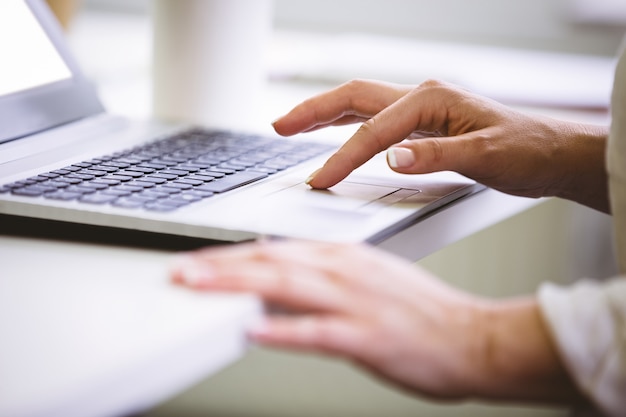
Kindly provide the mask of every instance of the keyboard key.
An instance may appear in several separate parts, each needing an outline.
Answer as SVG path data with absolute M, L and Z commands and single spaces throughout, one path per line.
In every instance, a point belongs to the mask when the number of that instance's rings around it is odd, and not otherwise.
M 88 162 L 79 162 L 81 163 L 72 164 L 72 166 L 82 168 L 87 168 L 91 166 L 92 164 Z
M 98 193 L 88 194 L 83 196 L 79 198 L 79 201 L 92 204 L 106 204 L 116 200 L 118 197 L 114 195 Z
M 175 195 L 170 197 L 166 199 L 158 200 L 157 203 L 168 206 L 181 207 L 190 204 L 191 202 L 184 199 L 179 198 L 179 195 Z
M 67 201 L 76 199 L 83 195 L 83 194 L 75 192 L 69 192 L 64 190 L 60 190 L 55 192 L 45 194 L 44 197 L 49 199 Z
M 95 178 L 95 176 L 93 175 L 84 174 L 76 173 L 70 173 L 72 174 L 68 174 L 65 178 L 72 178 L 82 180 L 90 180 Z
M 169 194 L 169 195 L 174 194 L 180 193 L 183 189 L 171 187 L 167 187 L 164 185 L 159 185 L 152 189 L 149 189 L 152 191 L 161 192 Z
M 233 174 L 237 171 L 233 169 L 222 168 L 218 167 L 212 167 L 202 172 L 209 174 L 210 176 L 212 172 L 225 174 L 228 175 Z
M 123 170 L 122 171 L 118 171 L 116 174 L 118 175 L 127 176 L 134 178 L 138 178 L 143 176 L 145 174 L 143 173 L 135 171 Z
M 133 166 L 126 169 L 129 171 L 142 172 L 140 173 L 147 174 L 154 173 L 156 169 L 152 168 L 136 166 Z
M 94 179 L 91 183 L 104 184 L 108 186 L 114 185 L 118 185 L 122 182 L 119 180 L 103 178 L 98 178 L 100 179 Z
M 248 171 L 255 171 L 264 173 L 269 174 L 274 174 L 279 171 L 278 170 L 274 168 L 270 168 L 262 166 L 256 166 L 248 169 Z
M 92 169 L 100 171 L 106 171 L 104 172 L 110 173 L 115 172 L 119 170 L 120 169 L 115 167 L 109 166 L 99 165 L 95 165 L 90 168 Z
M 94 182 L 84 182 L 78 185 L 80 187 L 87 188 L 91 188 L 97 190 L 102 190 L 108 188 L 109 186 L 105 184 L 102 184 Z
M 72 171 L 69 171 L 64 169 L 60 169 L 58 170 L 50 171 L 50 173 L 60 175 L 65 175 L 70 173 Z
M 22 188 L 14 189 L 12 190 L 12 194 L 20 196 L 28 196 L 33 197 L 40 196 L 44 194 L 44 190 L 34 188 L 30 188 L 26 187 L 28 188 Z
M 194 188 L 194 189 L 189 190 L 184 192 L 186 194 L 190 194 L 195 195 L 202 198 L 205 198 L 213 196 L 215 194 L 214 192 L 198 190 Z
M 132 181 L 127 183 L 127 185 L 135 187 L 150 188 L 155 186 L 156 185 L 152 182 L 147 181 L 143 181 L 143 178 L 140 178 L 140 179 Z
M 219 169 L 226 169 L 232 171 L 242 171 L 246 168 L 240 165 L 234 165 L 227 163 L 223 163 L 216 167 Z
M 209 182 L 219 177 L 214 176 L 202 175 L 193 174 L 193 175 L 188 176 L 184 179 L 195 180 L 202 182 Z M 221 174 L 222 177 L 225 174 Z
M 191 189 L 193 186 L 189 184 L 182 183 L 175 181 L 164 184 L 160 186 L 162 187 L 169 188 L 175 188 L 179 190 L 184 190 Z
M 63 191 L 82 194 L 86 194 L 95 193 L 97 190 L 93 188 L 81 187 L 77 185 L 71 185 Z
M 109 161 L 107 162 L 103 162 L 102 165 L 105 166 L 110 166 L 116 168 L 127 168 L 132 165 L 130 164 L 117 161 Z
M 185 193 L 181 193 L 170 197 L 170 200 L 174 201 L 189 202 L 194 202 L 199 201 L 203 198 L 201 197 L 193 194 Z
M 133 209 L 143 207 L 145 203 L 140 201 L 125 199 L 127 198 L 119 198 L 111 203 L 113 206 L 123 208 Z
M 144 205 L 144 208 L 150 211 L 163 212 L 168 212 L 176 210 L 180 206 L 170 205 L 166 205 L 161 203 L 161 199 L 157 201 L 152 203 L 148 203 Z
M 65 182 L 69 184 L 73 185 L 77 184 L 82 183 L 82 180 L 76 178 L 60 177 L 55 180 L 62 182 Z
M 150 163 L 168 166 L 174 166 L 178 165 L 178 162 L 172 161 L 165 161 L 159 158 L 155 159 L 151 159 Z
M 184 177 L 186 178 L 179 179 L 173 182 L 176 182 L 174 183 L 188 184 L 192 186 L 195 186 L 203 184 L 206 181 L 195 179 L 191 179 L 188 177 Z
M 136 193 L 124 198 L 124 200 L 129 201 L 140 202 L 143 204 L 156 201 L 158 198 L 154 196 L 146 195 L 142 193 Z
M 113 189 L 121 191 L 136 192 L 141 191 L 144 189 L 143 187 L 127 185 L 128 184 L 124 184 L 116 186 Z
M 65 188 L 69 186 L 70 186 L 70 184 L 66 182 L 52 180 L 48 180 L 40 183 L 38 184 L 45 186 L 53 187 L 57 189 Z
M 167 175 L 184 176 L 189 174 L 189 171 L 178 169 L 165 169 L 167 170 L 160 171 L 159 174 L 163 175 Z
M 108 175 L 104 177 L 102 177 L 102 179 L 115 180 L 119 181 L 124 182 L 130 181 L 133 177 L 120 175 L 116 173 L 117 174 Z
M 51 172 L 46 172 L 48 173 L 43 173 L 39 175 L 45 177 L 50 178 L 56 178 L 60 176 L 60 174 L 56 174 Z
M 146 178 L 159 178 L 167 180 L 172 180 L 178 178 L 178 175 L 172 174 L 167 174 L 162 172 L 158 172 L 160 173 L 157 173 L 146 176 Z
M 185 164 L 180 164 L 175 167 L 172 169 L 185 171 L 191 173 L 199 171 L 201 168 L 196 166 Z
M 107 174 L 107 171 L 90 169 L 84 169 L 78 172 L 81 174 L 84 174 L 96 176 L 103 176 Z
M 160 178 L 152 176 L 145 176 L 140 178 L 140 180 L 146 182 L 150 182 L 154 184 L 162 184 L 166 182 L 167 180 L 163 178 Z
M 216 164 L 204 163 L 199 162 L 195 161 L 190 162 L 192 163 L 186 163 L 185 166 L 188 166 L 200 169 L 206 169 Z
M 169 165 L 149 162 L 145 162 L 137 166 L 137 167 L 142 168 L 151 168 L 155 170 L 159 170 L 164 169 Z
M 130 195 L 133 193 L 130 191 L 117 189 L 113 188 L 108 188 L 110 189 L 102 190 L 101 193 L 106 194 L 114 195 L 120 197 L 125 197 Z
M 195 188 L 197 190 L 214 192 L 218 193 L 222 193 L 244 185 L 246 185 L 256 181 L 267 177 L 268 175 L 264 173 L 254 172 L 241 172 L 230 175 L 224 177 L 202 185 Z
M 48 181 L 49 179 L 49 178 L 44 176 L 38 175 L 27 179 L 35 182 L 39 182 Z
M 137 195 L 146 196 L 157 199 L 161 198 L 165 198 L 169 196 L 171 194 L 160 191 L 156 191 L 152 189 L 148 189 L 135 194 Z

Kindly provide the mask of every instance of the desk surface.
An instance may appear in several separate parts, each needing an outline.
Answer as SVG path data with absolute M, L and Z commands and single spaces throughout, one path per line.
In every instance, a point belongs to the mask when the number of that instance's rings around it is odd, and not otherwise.
M 172 255 L 161 251 L 18 237 L 0 236 L 0 336 L 0 416 L 101 416 L 130 414 L 164 400 L 235 360 L 246 351 L 245 325 L 260 317 L 260 303 L 254 297 L 244 296 L 199 294 L 169 284 L 166 267 Z
M 23 416 L 101 416 L 129 414 L 153 405 L 186 388 L 242 355 L 246 347 L 243 332 L 247 322 L 260 318 L 260 303 L 253 297 L 198 294 L 170 285 L 167 278 L 167 264 L 172 254 L 161 251 L 18 236 L 0 235 L 0 336 L 0 415 Z M 145 21 L 108 15 L 85 15 L 78 20 L 71 39 L 88 74 L 95 78 L 107 107 L 117 113 L 143 118 L 149 111 L 149 69 L 146 62 L 150 50 Z M 382 247 L 412 259 L 417 259 L 528 208 L 539 201 L 512 197 L 488 190 L 459 202 L 382 243 Z M 259 113 L 259 130 L 270 129 L 267 121 L 287 110 L 300 100 L 326 86 L 276 82 L 269 88 L 274 104 Z M 605 115 L 565 112 L 565 116 L 590 121 L 604 121 Z M 125 59 L 110 59 L 121 55 L 114 45 L 125 42 Z

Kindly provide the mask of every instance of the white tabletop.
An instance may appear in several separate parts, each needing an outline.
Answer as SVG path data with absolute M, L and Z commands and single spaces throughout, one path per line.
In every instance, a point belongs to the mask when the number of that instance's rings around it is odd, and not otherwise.
M 200 294 L 172 285 L 168 280 L 167 267 L 172 255 L 161 251 L 18 237 L 0 236 L 0 406 L 0 416 L 99 416 L 128 415 L 163 401 L 240 357 L 246 351 L 245 326 L 260 316 L 260 302 L 251 296 L 216 295 Z
M 260 316 L 260 304 L 254 297 L 198 294 L 168 283 L 167 266 L 172 254 L 163 251 L 16 236 L 0 235 L 0 416 L 109 416 L 131 413 L 155 405 L 241 356 L 247 347 L 243 334 L 246 324 Z M 101 15 L 85 15 L 78 20 L 71 39 L 87 74 L 96 80 L 107 107 L 115 112 L 143 118 L 149 114 L 149 86 L 147 61 L 149 50 L 146 19 Z M 418 259 L 475 232 L 537 204 L 538 200 L 511 197 L 491 190 L 487 190 L 453 205 L 381 243 L 382 247 L 411 259 Z M 259 120 L 253 121 L 260 131 L 271 128 L 268 122 L 310 94 L 326 87 L 318 84 L 274 82 L 269 89 L 273 104 L 259 113 Z M 605 121 L 603 114 L 550 110 L 557 115 L 587 121 Z M 126 45 L 122 53 L 115 48 L 121 41 Z M 332 135 L 348 135 L 347 131 L 335 130 Z

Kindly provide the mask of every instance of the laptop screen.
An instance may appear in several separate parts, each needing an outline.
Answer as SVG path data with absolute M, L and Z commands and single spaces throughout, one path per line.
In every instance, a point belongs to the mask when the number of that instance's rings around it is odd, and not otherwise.
M 0 5 L 0 39 L 11 40 L 2 43 L 2 68 L 0 72 L 0 96 L 70 78 L 72 73 L 62 59 L 26 4 L 20 1 L 2 1 Z
M 65 43 L 64 35 L 55 19 L 43 0 L 0 0 L 0 87 L 0 143 L 20 138 L 104 111 L 91 84 L 82 76 Z

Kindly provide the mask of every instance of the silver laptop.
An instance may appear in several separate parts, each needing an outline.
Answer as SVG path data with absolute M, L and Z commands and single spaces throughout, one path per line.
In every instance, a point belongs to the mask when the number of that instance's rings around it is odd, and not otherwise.
M 105 112 L 92 85 L 81 72 L 66 45 L 60 28 L 42 0 L 3 0 L 0 5 L 0 212 L 3 223 L 15 219 L 45 219 L 60 223 L 102 226 L 109 230 L 132 230 L 221 241 L 240 241 L 265 236 L 377 243 L 451 202 L 480 190 L 481 186 L 457 174 L 449 172 L 415 176 L 396 174 L 388 168 L 382 155 L 378 155 L 339 184 L 328 190 L 312 190 L 304 184 L 305 178 L 323 163 L 334 150 L 326 144 L 293 139 L 276 138 L 189 126 L 178 126 L 130 121 Z

